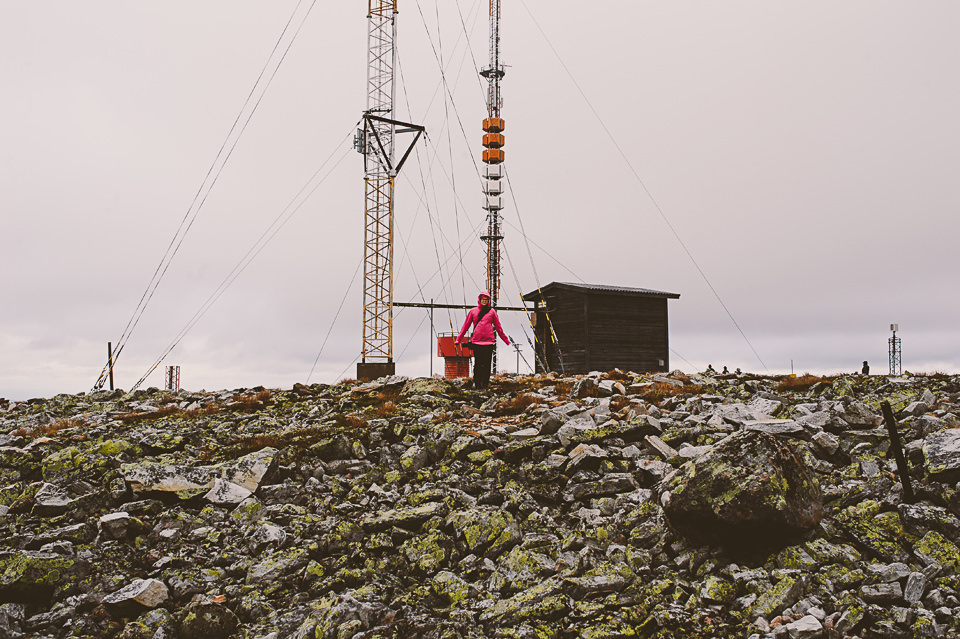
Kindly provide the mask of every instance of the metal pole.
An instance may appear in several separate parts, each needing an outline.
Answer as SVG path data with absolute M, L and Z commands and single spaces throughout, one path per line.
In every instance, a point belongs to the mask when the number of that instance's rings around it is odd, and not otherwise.
M 501 164 L 504 160 L 503 143 L 504 122 L 501 116 L 502 101 L 500 91 L 500 84 L 505 72 L 500 60 L 500 17 L 501 0 L 489 0 L 490 37 L 489 44 L 489 66 L 479 72 L 488 81 L 487 104 L 487 117 L 484 121 L 483 152 L 482 159 L 485 164 L 484 175 L 485 208 L 487 212 L 487 233 L 480 238 L 486 243 L 487 257 L 486 288 L 491 297 L 490 308 L 497 308 L 500 291 L 500 243 L 503 238 L 501 234 L 502 185 L 501 180 L 504 176 Z M 495 338 L 491 361 L 491 373 L 497 374 L 497 344 Z
M 884 419 L 889 435 L 891 444 L 897 465 L 900 481 L 903 488 L 903 498 L 906 503 L 914 503 L 915 499 L 909 474 L 909 469 L 900 440 L 898 430 L 898 425 L 889 403 L 886 401 L 881 402 L 881 408 Z
M 112 348 L 112 343 L 108 341 L 108 360 L 109 380 L 110 390 L 113 391 L 114 389 L 113 363 Z
M 430 377 L 433 378 L 433 362 L 434 358 L 433 353 L 433 348 L 435 336 L 434 327 L 434 317 L 433 298 L 431 298 L 430 317 L 430 336 L 428 353 L 430 364 Z

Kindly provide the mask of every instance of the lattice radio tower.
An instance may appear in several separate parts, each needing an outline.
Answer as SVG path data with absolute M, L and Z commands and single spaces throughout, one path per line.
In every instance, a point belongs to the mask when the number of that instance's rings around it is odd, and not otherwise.
M 484 208 L 487 212 L 487 231 L 481 238 L 486 244 L 486 286 L 491 296 L 491 307 L 496 307 L 499 298 L 500 282 L 500 243 L 502 239 L 500 211 L 502 207 L 503 187 L 504 135 L 505 123 L 501 116 L 502 102 L 500 84 L 505 72 L 500 59 L 500 0 L 489 0 L 490 24 L 489 65 L 479 73 L 488 81 L 487 104 L 487 116 L 483 121 L 483 149 L 482 156 L 484 167 Z M 494 347 L 491 366 L 493 373 L 497 370 L 496 346 Z
M 397 0 L 368 0 L 368 50 L 367 107 L 363 116 L 363 124 L 354 140 L 355 147 L 364 157 L 365 207 L 365 235 L 363 297 L 363 333 L 361 359 L 357 366 L 357 378 L 364 381 L 395 373 L 395 363 L 393 359 L 393 273 L 394 185 L 396 176 L 425 128 L 392 119 L 395 94 L 394 72 L 396 61 L 396 42 Z M 395 135 L 404 133 L 416 133 L 399 162 L 395 162 Z
M 890 329 L 893 335 L 888 340 L 889 375 L 894 376 L 898 376 L 902 374 L 902 364 L 901 339 L 896 334 L 899 329 L 899 324 L 890 324 Z

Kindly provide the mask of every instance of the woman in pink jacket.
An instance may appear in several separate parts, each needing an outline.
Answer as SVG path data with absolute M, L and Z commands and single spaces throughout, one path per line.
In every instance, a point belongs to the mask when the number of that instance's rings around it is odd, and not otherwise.
M 476 389 L 486 389 L 489 383 L 491 360 L 496 343 L 497 333 L 506 344 L 510 344 L 508 337 L 504 334 L 496 312 L 491 306 L 491 297 L 487 291 L 483 291 L 478 296 L 478 306 L 470 310 L 460 332 L 455 341 L 459 345 L 471 325 L 475 326 L 471 340 L 474 353 L 474 385 Z

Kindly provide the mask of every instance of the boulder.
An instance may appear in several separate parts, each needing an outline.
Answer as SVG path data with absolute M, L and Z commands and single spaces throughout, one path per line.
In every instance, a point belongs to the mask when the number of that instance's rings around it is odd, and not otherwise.
M 235 632 L 239 624 L 239 620 L 231 610 L 221 604 L 208 601 L 196 601 L 187 604 L 182 611 L 179 626 L 179 639 L 229 639 Z
M 609 397 L 613 395 L 626 395 L 626 388 L 621 382 L 614 380 L 601 380 L 598 385 L 598 394 L 604 397 Z
M 598 380 L 593 377 L 584 377 L 577 380 L 574 384 L 571 394 L 573 397 L 582 398 L 595 395 L 598 393 L 599 385 Z
M 25 602 L 33 604 L 49 598 L 55 589 L 86 574 L 89 569 L 89 563 L 85 560 L 48 552 L 24 551 L 0 551 L 0 602 Z
M 40 515 L 59 515 L 69 510 L 76 500 L 69 495 L 66 490 L 49 483 L 44 483 L 34 497 L 35 504 L 33 508 L 34 513 Z
M 251 492 L 255 492 L 275 467 L 279 451 L 271 447 L 266 447 L 242 457 L 233 462 L 212 467 L 215 477 L 239 486 Z
M 414 378 L 405 382 L 400 394 L 406 397 L 420 395 L 447 395 L 451 393 L 453 386 L 449 381 L 441 378 Z
M 520 531 L 518 523 L 510 512 L 496 508 L 479 506 L 475 508 L 451 512 L 446 519 L 446 523 L 454 529 L 467 552 L 478 554 L 485 552 L 494 557 L 520 541 Z
M 955 482 L 960 481 L 960 429 L 950 429 L 932 433 L 924 439 L 922 448 L 926 470 L 930 477 L 941 482 Z
M 660 490 L 664 511 L 671 525 L 683 535 L 693 540 L 705 541 L 713 540 L 736 545 L 759 543 L 777 545 L 783 543 L 819 524 L 823 510 L 823 495 L 813 474 L 796 452 L 776 437 L 761 432 L 741 431 L 724 440 L 700 457 L 686 463 L 662 483 Z
M 610 374 L 503 376 L 497 397 L 462 392 L 462 382 L 386 378 L 364 386 L 349 380 L 283 390 L 249 389 L 174 393 L 155 390 L 63 396 L 1 405 L 0 409 L 0 639 L 103 637 L 122 639 L 312 639 L 396 637 L 523 638 L 688 637 L 820 638 L 833 637 L 950 637 L 957 634 L 960 561 L 960 496 L 952 435 L 960 420 L 960 376 L 839 376 L 799 389 L 796 380 L 756 375 L 696 377 L 689 383 L 630 373 L 632 398 L 608 398 Z M 887 399 L 898 415 L 917 500 L 905 502 L 877 406 Z M 519 415 L 497 409 L 513 394 L 537 395 L 543 402 Z M 151 486 L 140 478 L 153 468 L 174 471 Z M 817 482 L 826 504 L 819 524 L 802 534 L 817 517 Z
M 789 639 L 818 639 L 823 636 L 823 626 L 820 620 L 811 615 L 806 615 L 799 619 L 785 626 Z
M 211 488 L 204 496 L 204 499 L 212 504 L 221 505 L 238 505 L 253 494 L 250 490 L 237 484 L 216 477 Z
M 867 428 L 867 429 L 881 426 L 883 422 L 883 418 L 879 413 L 863 402 L 853 401 L 846 408 L 839 416 L 850 427 L 856 429 Z
M 122 539 L 126 537 L 130 529 L 132 517 L 126 512 L 116 512 L 107 514 L 100 517 L 98 521 L 98 527 L 101 534 L 107 539 Z
M 566 420 L 567 416 L 555 410 L 545 410 L 540 417 L 541 425 L 540 430 L 541 434 L 547 435 L 551 435 L 556 433 Z
M 515 625 L 526 619 L 534 618 L 551 621 L 561 616 L 567 607 L 566 603 L 567 599 L 562 592 L 563 582 L 557 578 L 552 578 L 531 587 L 508 598 L 499 600 L 480 614 L 480 623 L 488 624 L 494 628 Z
M 742 427 L 745 430 L 768 433 L 767 434 L 797 438 L 810 438 L 803 436 L 808 435 L 802 425 L 793 420 L 783 419 L 765 418 L 761 418 L 743 422 Z
M 394 527 L 407 528 L 417 528 L 425 522 L 434 518 L 444 518 L 450 510 L 444 502 L 429 502 L 420 506 L 391 510 L 387 510 L 366 515 L 360 520 L 360 525 L 365 529 L 376 531 Z
M 134 463 L 121 466 L 124 479 L 135 494 L 164 493 L 173 494 L 184 500 L 208 494 L 215 498 L 223 494 L 223 490 L 212 490 L 217 479 L 236 485 L 250 492 L 255 492 L 268 474 L 276 466 L 277 449 L 267 447 L 244 456 L 235 461 L 214 466 L 189 466 L 145 463 Z M 233 502 L 225 503 L 239 503 L 243 498 Z
M 150 608 L 155 608 L 167 601 L 169 596 L 167 587 L 162 581 L 152 579 L 138 579 L 133 581 L 119 590 L 104 597 L 103 603 L 120 606 L 131 603 L 135 603 Z

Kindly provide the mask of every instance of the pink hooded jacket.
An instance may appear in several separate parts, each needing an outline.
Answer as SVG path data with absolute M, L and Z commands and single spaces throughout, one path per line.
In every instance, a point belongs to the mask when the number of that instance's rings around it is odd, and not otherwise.
M 487 345 L 495 344 L 497 333 L 508 346 L 510 343 L 508 337 L 504 334 L 495 309 L 491 308 L 481 319 L 477 319 L 482 309 L 480 301 L 485 296 L 489 301 L 490 297 L 489 292 L 483 291 L 478 296 L 478 306 L 470 310 L 460 332 L 455 341 L 460 344 L 471 325 L 476 325 L 471 340 L 474 344 Z

